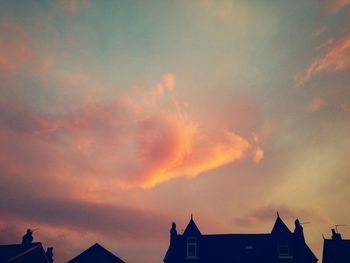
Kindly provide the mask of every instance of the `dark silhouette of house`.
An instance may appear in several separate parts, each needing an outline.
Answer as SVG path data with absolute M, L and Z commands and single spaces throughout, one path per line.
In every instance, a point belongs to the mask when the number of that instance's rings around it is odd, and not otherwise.
M 322 262 L 325 263 L 349 263 L 350 261 L 350 240 L 346 240 L 342 239 L 341 234 L 337 233 L 335 229 L 332 229 L 332 238 L 330 239 L 324 239 L 323 250 L 323 257 Z
M 125 262 L 100 245 L 97 243 L 92 246 L 74 258 L 67 262 L 70 263 L 121 263 L 125 263 Z
M 33 242 L 32 232 L 29 228 L 24 236 L 23 235 L 22 243 L 18 244 L 0 245 L 0 263 L 26 263 L 30 262 L 41 263 L 53 263 L 53 248 L 49 247 L 46 252 L 45 252 L 41 243 L 39 242 Z
M 164 259 L 164 263 L 182 263 L 186 262 L 207 263 L 267 263 L 316 263 L 318 260 L 306 243 L 304 238 L 303 229 L 298 219 L 295 222 L 295 231 L 291 232 L 277 213 L 277 217 L 271 233 L 261 234 L 202 234 L 194 221 L 192 216 L 185 230 L 182 235 L 177 234 L 176 226 L 173 222 L 170 232 L 170 244 Z

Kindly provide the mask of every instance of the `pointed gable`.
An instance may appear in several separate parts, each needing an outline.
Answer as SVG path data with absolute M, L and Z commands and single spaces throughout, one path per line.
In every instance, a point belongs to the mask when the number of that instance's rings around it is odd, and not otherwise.
M 69 263 L 86 263 L 91 262 L 110 263 L 126 263 L 103 247 L 97 243 L 92 246 L 68 262 Z
M 283 222 L 278 213 L 277 212 L 277 217 L 275 223 L 271 232 L 271 233 L 273 236 L 280 235 L 287 235 L 291 234 L 291 232 L 284 222 Z
M 183 234 L 183 236 L 201 236 L 201 233 L 199 229 L 195 223 L 193 219 L 193 217 L 191 214 L 191 218 Z

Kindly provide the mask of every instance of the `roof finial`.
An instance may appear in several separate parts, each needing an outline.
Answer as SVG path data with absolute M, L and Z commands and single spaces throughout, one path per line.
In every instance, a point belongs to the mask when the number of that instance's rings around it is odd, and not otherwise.
M 279 212 L 277 210 L 277 216 L 279 219 Z
M 191 212 L 191 220 L 193 220 L 193 214 Z

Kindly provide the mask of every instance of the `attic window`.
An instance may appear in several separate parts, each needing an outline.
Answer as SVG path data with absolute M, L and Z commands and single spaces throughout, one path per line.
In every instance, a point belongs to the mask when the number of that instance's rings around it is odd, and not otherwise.
M 287 239 L 281 239 L 279 240 L 278 241 L 278 245 L 277 243 L 278 251 L 278 257 L 281 258 L 289 258 L 290 256 L 290 252 Z
M 193 237 L 189 237 L 188 239 L 187 237 L 187 258 L 197 258 L 197 238 Z

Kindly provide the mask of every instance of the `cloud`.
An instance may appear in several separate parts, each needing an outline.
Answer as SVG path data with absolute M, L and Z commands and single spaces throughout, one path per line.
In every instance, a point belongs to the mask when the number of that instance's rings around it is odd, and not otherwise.
M 76 110 L 70 113 L 62 115 L 51 115 L 34 112 L 24 105 L 0 104 L 2 111 L 0 118 L 0 129 L 13 131 L 2 135 L 11 137 L 7 141 L 14 139 L 21 134 L 34 144 L 40 142 L 43 146 L 43 151 L 56 151 L 56 159 L 61 161 L 70 158 L 81 161 L 75 163 L 71 161 L 65 170 L 66 178 L 79 176 L 81 170 L 91 171 L 83 176 L 87 182 L 93 181 L 97 188 L 111 183 L 116 187 L 151 187 L 177 177 L 194 177 L 211 170 L 247 157 L 251 156 L 250 151 L 254 151 L 254 161 L 258 163 L 263 158 L 263 151 L 260 147 L 254 150 L 249 142 L 233 131 L 223 130 L 205 130 L 185 112 L 172 94 L 174 87 L 175 77 L 170 74 L 166 74 L 159 85 L 163 85 L 165 91 L 171 92 L 170 98 L 161 93 L 156 96 L 163 96 L 161 106 L 156 105 L 152 102 L 154 93 L 147 93 L 139 98 L 116 99 L 109 102 L 94 102 L 82 105 Z M 34 160 L 26 165 L 33 166 L 40 160 Z M 97 180 L 102 176 L 104 180 Z
M 323 0 L 323 3 L 326 9 L 331 12 L 334 13 L 336 13 L 343 8 L 349 5 L 350 4 L 350 0 Z
M 326 106 L 327 104 L 327 102 L 322 98 L 316 97 L 312 99 L 309 103 L 308 108 L 309 112 L 316 112 L 320 110 Z
M 33 52 L 30 46 L 29 40 L 27 35 L 21 28 L 20 26 L 9 21 L 1 21 L 0 24 L 0 74 L 11 74 L 28 62 L 33 56 Z
M 91 1 L 89 0 L 58 0 L 61 5 L 63 8 L 63 9 L 72 13 L 76 13 L 79 9 L 80 8 L 89 8 L 91 5 Z
M 3 216 L 10 216 L 19 219 L 48 225 L 59 228 L 63 227 L 74 230 L 88 232 L 93 232 L 111 237 L 118 236 L 119 240 L 125 240 L 139 238 L 147 240 L 160 240 L 164 234 L 158 230 L 167 228 L 171 220 L 162 214 L 130 208 L 128 204 L 120 205 L 115 205 L 104 203 L 93 203 L 84 201 L 74 200 L 62 197 L 58 198 L 44 197 L 39 194 L 41 192 L 18 191 L 15 189 L 9 189 L 7 186 L 1 185 L 1 196 L 3 201 L 0 205 Z
M 255 210 L 248 214 L 243 216 L 237 217 L 233 220 L 235 224 L 246 227 L 249 226 L 254 226 L 265 225 L 265 223 L 269 223 L 272 229 L 274 223 L 276 219 L 277 211 L 283 220 L 293 221 L 298 218 L 303 222 L 306 221 L 313 220 L 317 219 L 317 221 L 325 223 L 329 223 L 329 220 L 322 215 L 317 211 L 312 209 L 308 209 L 293 207 L 287 206 L 289 205 L 272 203 L 267 205 L 266 205 Z M 293 231 L 294 227 L 290 227 L 290 230 Z
M 336 42 L 331 44 L 325 54 L 324 54 L 318 58 L 311 62 L 304 72 L 303 76 L 300 80 L 301 84 L 306 82 L 310 80 L 317 74 L 324 72 L 330 72 L 343 71 L 349 68 L 350 64 L 350 35 L 347 36 L 340 40 Z
M 258 164 L 259 163 L 260 163 L 264 156 L 264 152 L 262 148 L 260 147 L 258 147 L 254 150 L 253 161 Z

